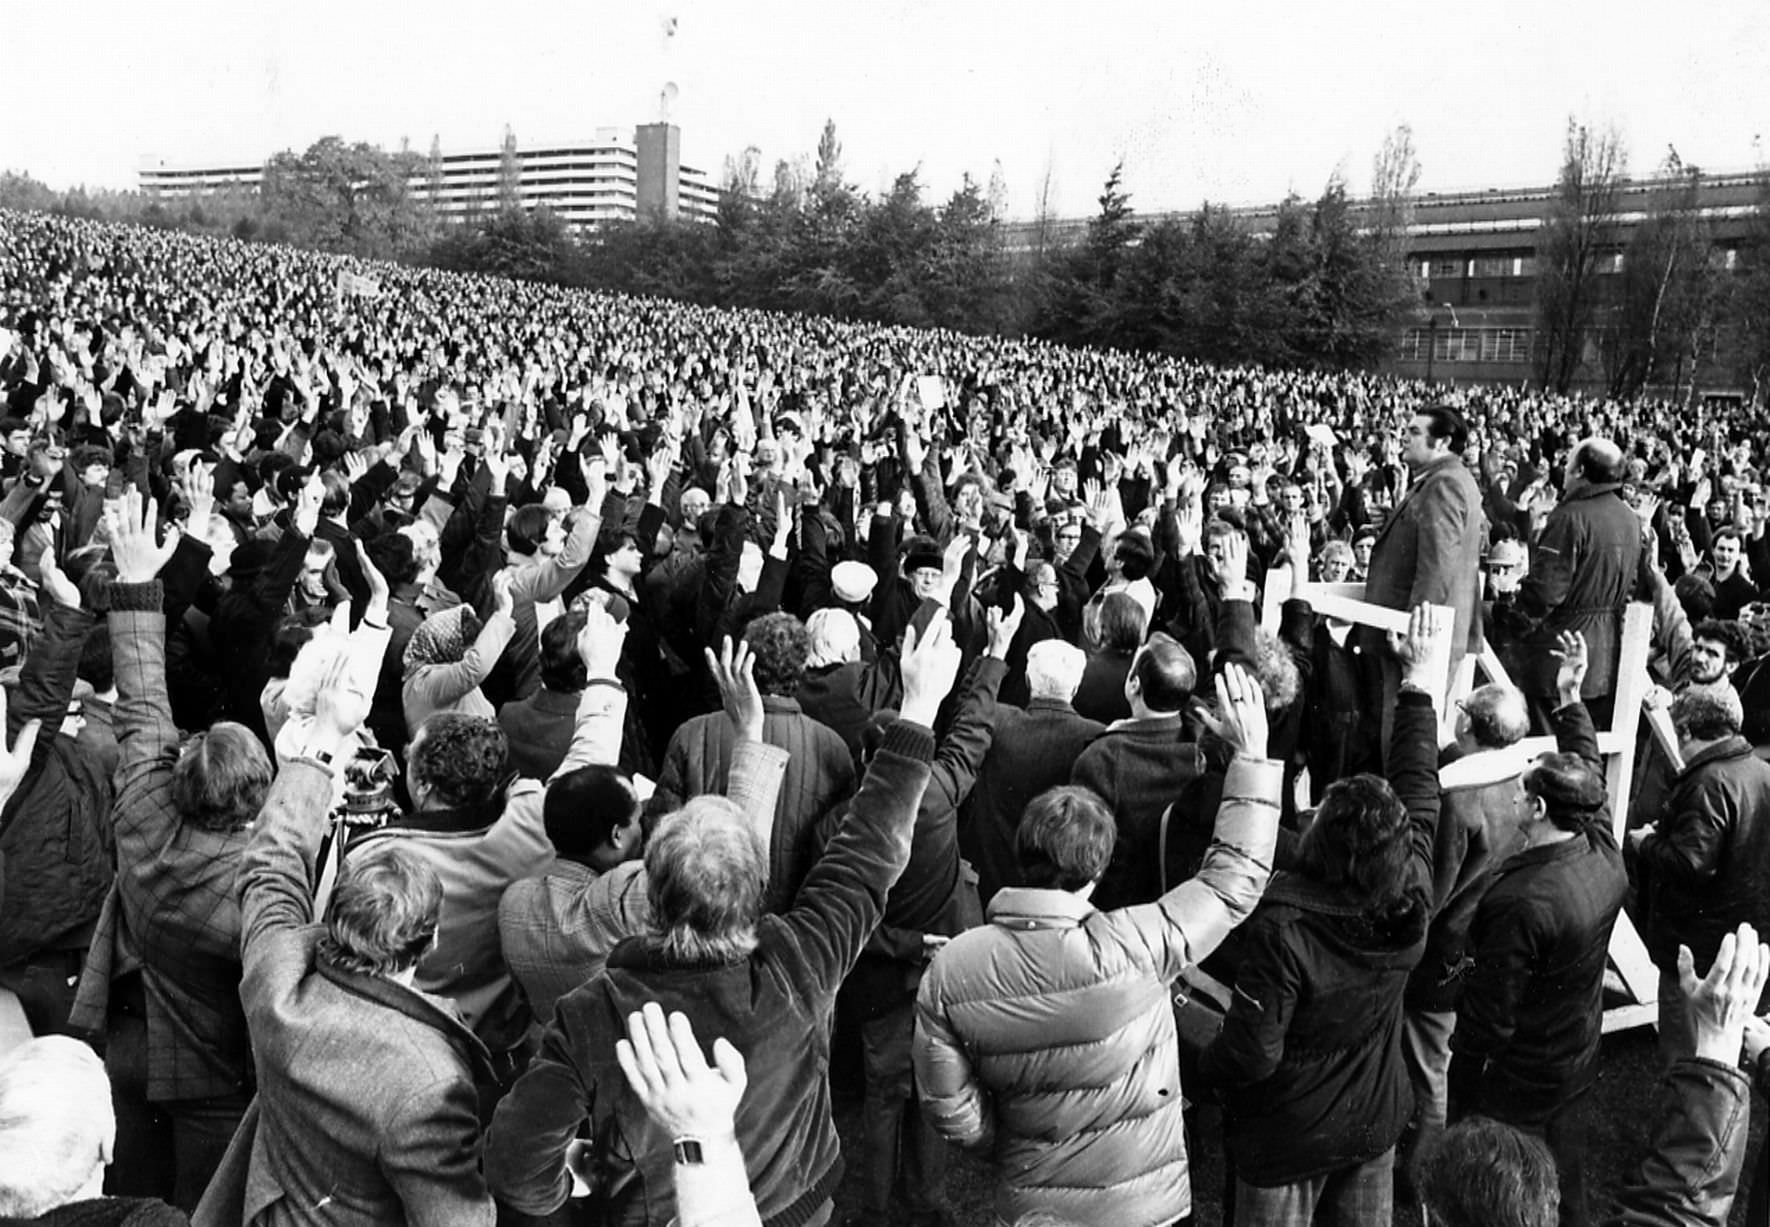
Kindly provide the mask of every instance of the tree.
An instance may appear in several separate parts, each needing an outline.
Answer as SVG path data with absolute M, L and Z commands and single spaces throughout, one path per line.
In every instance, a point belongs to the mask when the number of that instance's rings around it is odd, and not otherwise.
M 817 193 L 836 191 L 842 184 L 842 146 L 837 138 L 836 129 L 833 119 L 826 119 L 817 147 L 813 187 Z
M 987 191 L 987 203 L 991 218 L 998 222 L 1006 220 L 1008 205 L 1008 191 L 1001 161 L 997 159 L 993 163 Z
M 1760 184 L 1758 198 L 1744 237 L 1737 251 L 1738 268 L 1732 282 L 1732 293 L 1726 313 L 1726 351 L 1736 356 L 1737 368 L 1741 381 L 1750 387 L 1753 404 L 1761 409 L 1770 403 L 1770 177 Z
M 323 138 L 299 156 L 287 150 L 274 156 L 266 165 L 260 195 L 267 218 L 285 226 L 291 241 L 328 250 L 382 258 L 414 253 L 429 239 L 429 229 L 409 186 L 417 161 L 414 155 L 390 155 L 367 143 L 348 144 L 336 135 Z
M 521 177 L 521 164 L 516 137 L 511 127 L 506 125 L 500 152 L 497 186 L 499 212 L 520 212 L 522 208 Z
M 433 215 L 441 209 L 444 177 L 442 153 L 440 142 L 440 134 L 433 134 L 426 162 L 426 185 L 427 201 Z
M 1544 387 L 1565 394 L 1581 365 L 1599 301 L 1598 269 L 1600 259 L 1614 242 L 1618 188 L 1626 173 L 1626 151 L 1613 127 L 1599 132 L 1570 118 L 1566 131 L 1563 164 L 1537 243 L 1537 360 L 1539 380 Z
M 1687 368 L 1693 376 L 1700 351 L 1713 343 L 1720 295 L 1720 277 L 1708 227 L 1697 204 L 1703 178 L 1698 167 L 1684 164 L 1673 148 L 1661 167 L 1643 220 L 1635 229 L 1624 252 L 1617 299 L 1608 324 L 1599 335 L 1610 397 L 1631 400 L 1649 383 L 1679 382 Z

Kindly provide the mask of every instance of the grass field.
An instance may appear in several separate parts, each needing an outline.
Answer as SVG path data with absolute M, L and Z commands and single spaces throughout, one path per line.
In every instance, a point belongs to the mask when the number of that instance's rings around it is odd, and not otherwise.
M 1656 1061 L 1653 1030 L 1645 1028 L 1605 1037 L 1603 1065 L 1592 1114 L 1588 1182 L 1593 1194 L 1592 1222 L 1601 1223 L 1609 1195 L 1640 1152 L 1652 1121 L 1655 1102 Z M 836 1117 L 848 1170 L 837 1199 L 836 1225 L 859 1206 L 860 1103 L 858 1073 L 849 1054 L 839 1054 L 835 1073 Z M 948 1193 L 960 1224 L 990 1225 L 991 1172 L 983 1161 L 955 1154 L 948 1175 Z M 1209 1139 L 1191 1156 L 1196 1227 L 1220 1227 L 1223 1171 L 1220 1148 Z M 1766 1168 L 1764 1101 L 1755 1100 L 1747 1174 Z M 1419 1227 L 1419 1215 L 1410 1209 L 1398 1209 L 1394 1222 L 1399 1227 Z M 1734 1206 L 1731 1227 L 1747 1227 L 1743 1194 Z M 1213 1118 L 1207 1111 L 1202 1127 L 1208 1132 Z

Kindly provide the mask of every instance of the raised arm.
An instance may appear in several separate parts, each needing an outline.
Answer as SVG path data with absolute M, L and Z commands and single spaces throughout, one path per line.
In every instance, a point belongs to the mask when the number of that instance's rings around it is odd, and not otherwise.
M 904 667 L 906 695 L 900 718 L 890 726 L 834 836 L 802 885 L 795 905 L 783 918 L 803 947 L 815 956 L 807 962 L 817 992 L 834 992 L 878 922 L 887 894 L 909 859 L 913 822 L 927 784 L 934 743 L 932 728 L 941 702 L 951 687 L 961 658 L 947 619 L 939 617 L 918 637 L 913 628 L 905 632 Z
M 593 602 L 585 606 L 586 622 L 577 639 L 578 652 L 585 665 L 589 681 L 579 700 L 572 741 L 553 778 L 592 764 L 615 764 L 619 758 L 629 697 L 616 675 L 628 624 L 617 621 L 600 605 Z
M 120 843 L 137 839 L 156 845 L 175 829 L 177 809 L 171 798 L 172 770 L 181 738 L 172 717 L 165 670 L 165 623 L 162 588 L 156 576 L 175 546 L 156 544 L 154 528 L 156 512 L 151 499 L 144 505 L 139 492 L 126 490 L 118 506 L 107 510 L 107 524 L 119 578 L 111 585 L 108 621 L 118 697 L 114 705 L 114 723 L 119 743 L 118 790 L 112 813 Z

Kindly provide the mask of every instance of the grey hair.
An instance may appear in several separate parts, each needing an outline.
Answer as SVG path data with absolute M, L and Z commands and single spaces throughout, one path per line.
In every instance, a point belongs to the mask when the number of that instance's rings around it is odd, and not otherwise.
M 747 827 L 738 806 L 725 798 L 711 795 L 692 798 L 682 808 L 662 819 L 648 842 L 645 854 L 648 901 L 665 956 L 682 963 L 724 963 L 747 957 L 757 946 L 756 934 L 767 876 L 767 861 L 757 835 Z

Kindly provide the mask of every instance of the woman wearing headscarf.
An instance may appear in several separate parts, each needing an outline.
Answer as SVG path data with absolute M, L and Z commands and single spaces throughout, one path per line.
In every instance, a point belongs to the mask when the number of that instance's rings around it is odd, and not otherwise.
M 404 674 L 402 696 L 407 728 L 415 733 L 426 718 L 439 711 L 454 711 L 495 719 L 496 710 L 479 689 L 515 632 L 514 605 L 508 574 L 500 571 L 493 579 L 494 610 L 483 625 L 470 605 L 461 605 L 429 615 L 413 633 L 403 657 Z

